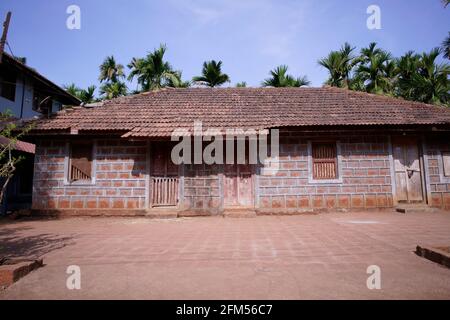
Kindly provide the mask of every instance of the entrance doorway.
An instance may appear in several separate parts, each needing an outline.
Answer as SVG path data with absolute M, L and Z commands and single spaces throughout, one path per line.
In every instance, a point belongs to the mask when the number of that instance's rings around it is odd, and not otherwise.
M 228 208 L 239 207 L 249 208 L 254 206 L 254 194 L 252 165 L 246 164 L 233 164 L 231 165 L 225 165 L 224 172 L 224 207 Z
M 171 146 L 169 143 L 155 142 L 152 145 L 150 172 L 151 176 L 150 187 L 151 194 L 150 195 L 151 207 L 177 207 L 179 200 L 179 167 L 173 163 L 170 156 L 171 152 Z
M 419 142 L 417 138 L 413 137 L 397 137 L 393 139 L 393 151 L 397 201 L 405 203 L 410 203 L 423 202 L 424 200 L 422 168 L 421 164 Z

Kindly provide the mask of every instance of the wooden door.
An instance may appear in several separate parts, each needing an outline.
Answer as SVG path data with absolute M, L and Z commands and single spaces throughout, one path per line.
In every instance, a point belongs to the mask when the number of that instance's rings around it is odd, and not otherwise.
M 160 142 L 156 142 L 152 144 L 150 169 L 151 177 L 150 186 L 151 206 L 154 207 L 177 206 L 179 201 L 179 167 L 173 163 L 170 156 L 171 152 L 171 144 Z
M 252 165 L 225 165 L 224 176 L 224 207 L 252 207 L 254 203 L 253 179 L 252 174 Z
M 421 202 L 424 200 L 422 184 L 422 176 L 418 141 L 416 138 L 408 137 L 393 138 L 393 151 L 397 200 L 400 202 Z

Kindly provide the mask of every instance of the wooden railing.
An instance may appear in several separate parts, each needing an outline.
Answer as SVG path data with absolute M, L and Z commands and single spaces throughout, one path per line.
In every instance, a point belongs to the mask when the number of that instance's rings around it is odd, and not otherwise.
M 313 164 L 313 175 L 314 179 L 337 179 L 337 158 L 336 145 L 333 143 L 321 143 L 313 146 L 312 152 Z
M 152 197 L 151 195 L 152 206 L 176 206 L 178 202 L 178 194 L 179 178 L 175 177 L 151 177 L 151 189 Z
M 92 178 L 76 167 L 77 166 L 72 165 L 71 167 L 70 174 L 70 181 L 89 180 Z

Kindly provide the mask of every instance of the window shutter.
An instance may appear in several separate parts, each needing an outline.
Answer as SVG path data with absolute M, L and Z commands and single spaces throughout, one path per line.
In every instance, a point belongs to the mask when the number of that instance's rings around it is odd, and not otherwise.
M 323 179 L 337 179 L 337 158 L 336 143 L 313 143 L 312 146 L 313 173 L 313 178 L 318 180 Z
M 92 144 L 77 143 L 73 143 L 71 150 L 70 173 L 70 181 L 87 180 L 91 180 L 92 172 Z

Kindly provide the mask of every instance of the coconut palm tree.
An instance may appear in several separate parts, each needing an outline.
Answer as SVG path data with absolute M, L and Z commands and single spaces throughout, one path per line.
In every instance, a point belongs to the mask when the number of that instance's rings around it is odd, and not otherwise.
M 197 76 L 193 77 L 193 82 L 202 85 L 206 86 L 213 87 L 219 86 L 225 83 L 230 81 L 229 75 L 222 73 L 221 69 L 222 65 L 222 61 L 215 62 L 215 59 L 210 61 L 206 61 L 203 63 L 202 74 L 201 76 Z
M 329 77 L 325 84 L 337 87 L 349 87 L 350 74 L 353 67 L 355 66 L 353 61 L 354 57 L 352 53 L 355 48 L 346 42 L 339 51 L 334 51 L 330 52 L 328 56 L 319 60 L 318 64 L 326 68 L 329 73 Z
M 310 83 L 306 76 L 295 78 L 291 75 L 287 74 L 288 66 L 284 65 L 281 65 L 270 71 L 271 77 L 264 80 L 261 86 L 268 87 L 300 87 L 309 85 Z
M 413 75 L 418 72 L 420 60 L 420 56 L 413 51 L 409 51 L 405 54 L 397 59 L 397 72 L 398 78 L 396 92 L 397 95 L 410 100 L 414 98 L 414 88 L 411 83 Z
M 359 76 L 355 75 L 356 76 L 351 77 L 348 82 L 348 87 L 350 90 L 366 92 L 366 88 L 363 78 L 362 80 Z
M 412 88 L 412 95 L 414 100 L 427 103 L 440 104 L 444 104 L 448 105 L 450 102 L 450 82 L 449 78 L 450 70 L 450 65 L 444 63 L 440 64 L 436 64 L 436 60 L 440 53 L 439 48 L 435 48 L 428 53 L 424 53 L 420 56 L 419 67 L 417 71 L 412 76 L 410 82 Z
M 355 75 L 365 83 L 367 93 L 368 92 L 380 94 L 386 93 L 390 93 L 392 89 L 391 77 L 393 77 L 395 68 L 393 64 L 391 54 L 379 48 L 376 48 L 376 43 L 371 43 L 368 48 L 363 48 L 359 57 L 354 60 L 357 65 L 355 72 Z
M 126 95 L 127 93 L 127 87 L 124 82 L 118 81 L 116 82 L 108 82 L 103 85 L 100 89 L 100 94 L 104 96 L 105 99 L 111 99 Z
M 70 94 L 75 97 L 79 98 L 79 96 L 80 88 L 78 87 L 73 83 L 72 83 L 68 85 L 64 85 L 63 88 Z
M 123 65 L 119 64 L 116 63 L 114 56 L 110 56 L 106 57 L 102 64 L 100 66 L 100 72 L 99 81 L 102 82 L 104 81 L 116 83 L 119 79 L 124 77 Z
M 128 66 L 131 70 L 127 80 L 132 80 L 136 77 L 142 91 L 147 91 L 165 87 L 189 87 L 190 82 L 181 80 L 181 72 L 173 70 L 173 69 L 169 62 L 164 61 L 164 55 L 166 51 L 166 46 L 161 44 L 159 48 L 156 49 L 143 58 L 133 58 Z
M 70 94 L 76 97 L 81 101 L 84 103 L 90 103 L 95 101 L 95 94 L 96 86 L 94 85 L 90 86 L 86 89 L 82 89 L 78 87 L 73 83 L 72 84 L 64 86 L 64 89 Z
M 79 92 L 78 96 L 80 100 L 84 103 L 91 103 L 95 101 L 95 93 L 96 87 L 95 85 L 91 85 L 93 86 L 89 86 L 85 91 L 85 89 L 81 89 Z
M 175 71 L 174 74 L 175 76 L 173 77 L 169 77 L 167 80 L 167 87 L 180 88 L 187 88 L 191 86 L 191 82 L 187 80 L 188 81 L 183 81 L 182 78 L 182 72 L 180 71 Z
M 365 63 L 370 63 L 371 59 L 376 56 L 384 53 L 385 51 L 380 48 L 377 48 L 377 43 L 375 42 L 371 42 L 367 48 L 362 48 L 361 51 L 360 56 L 356 59 L 360 62 Z
M 445 58 L 450 59 L 450 31 L 446 39 L 443 41 L 441 49 L 443 53 Z

